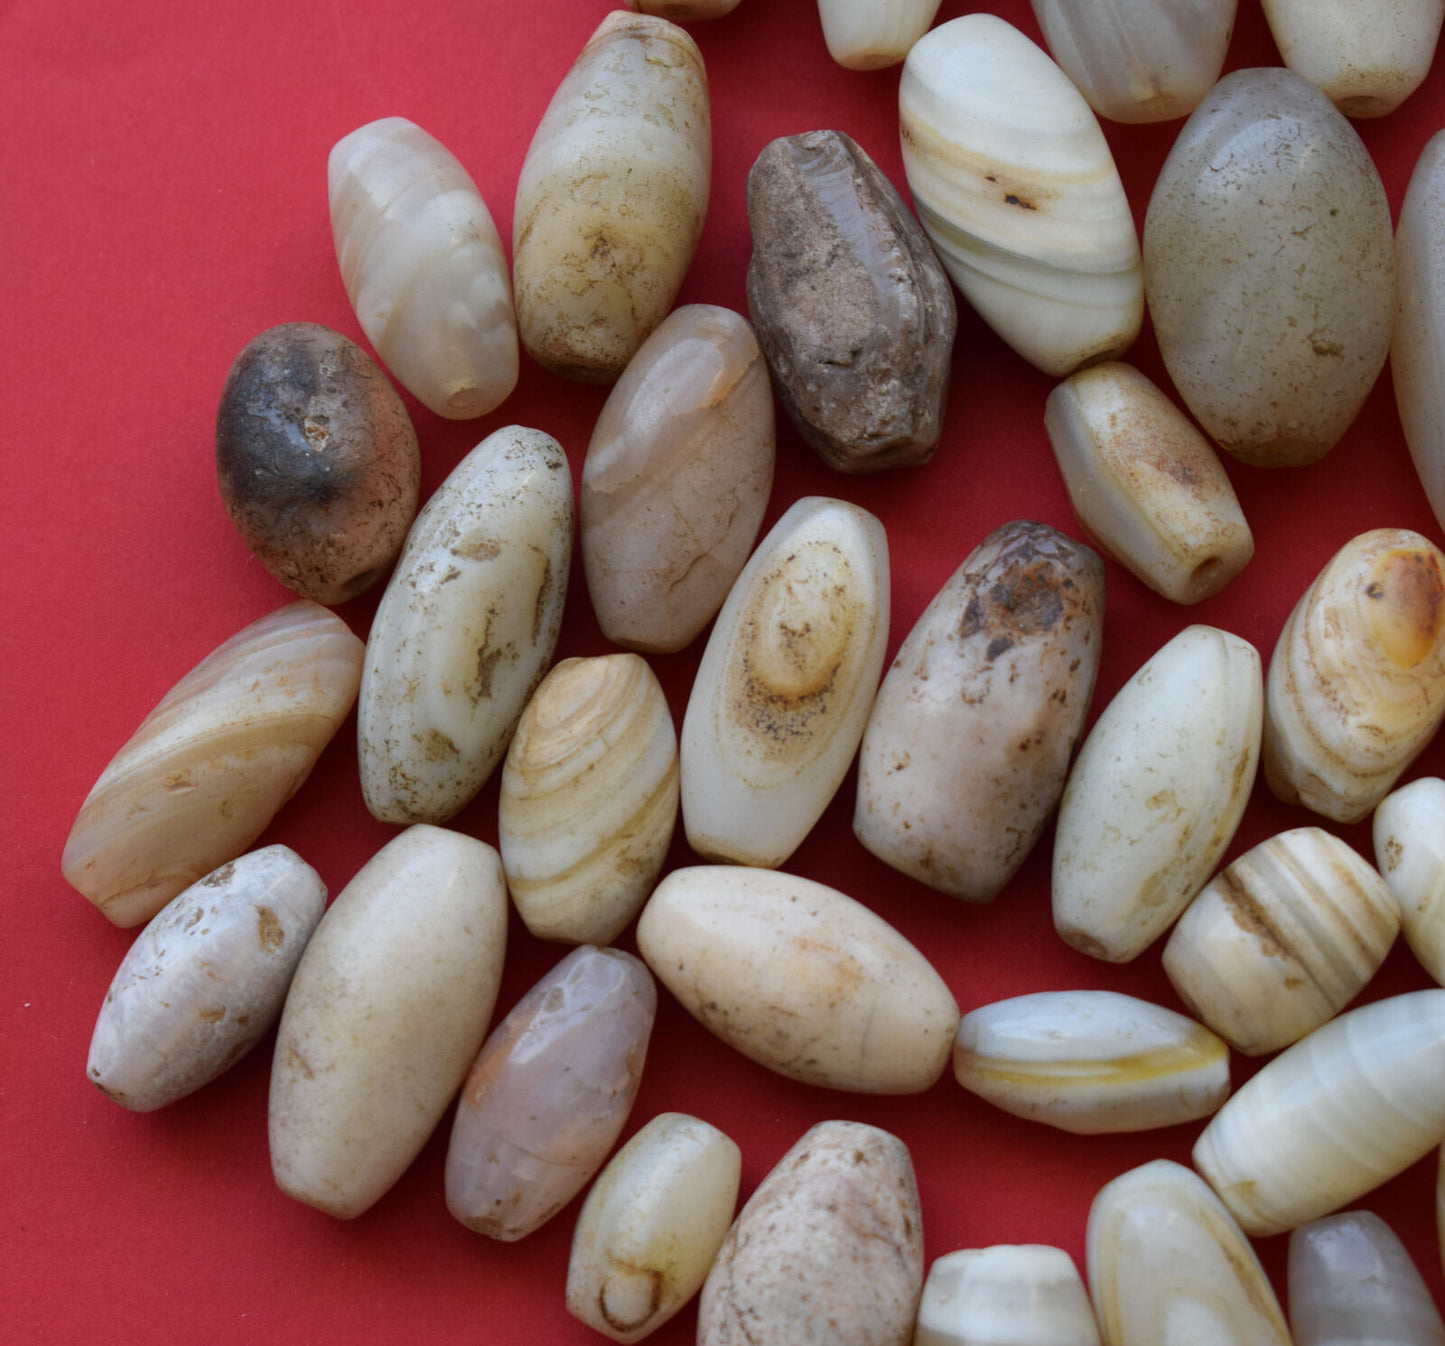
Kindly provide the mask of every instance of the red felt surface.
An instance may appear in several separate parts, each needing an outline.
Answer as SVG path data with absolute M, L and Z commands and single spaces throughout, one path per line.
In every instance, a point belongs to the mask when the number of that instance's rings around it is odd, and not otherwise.
M 6 1161 L 0 1179 L 0 1342 L 586 1342 L 592 1334 L 565 1315 L 562 1292 L 576 1203 L 530 1239 L 503 1247 L 469 1233 L 446 1214 L 441 1177 L 449 1119 L 393 1191 L 361 1219 L 342 1224 L 280 1195 L 269 1174 L 265 1111 L 271 1039 L 221 1081 L 158 1114 L 131 1116 L 88 1085 L 82 1071 L 99 1001 L 134 933 L 114 929 L 59 877 L 59 851 L 82 800 L 106 762 L 170 685 L 224 638 L 289 598 L 249 554 L 221 511 L 211 454 L 215 405 L 230 362 L 249 337 L 279 321 L 314 319 L 362 339 L 338 278 L 326 215 L 325 158 L 335 139 L 379 115 L 404 114 L 433 132 L 468 165 L 508 240 L 514 187 L 530 136 L 557 83 L 608 6 L 607 0 L 200 5 L 164 0 L 122 7 L 91 0 L 9 0 L 0 11 L 0 266 L 6 605 L 0 739 L 6 900 L 0 908 L 0 1103 Z M 745 1196 L 809 1124 L 835 1116 L 880 1124 L 910 1143 L 921 1187 L 928 1256 L 999 1242 L 1056 1242 L 1082 1262 L 1086 1211 L 1099 1186 L 1125 1169 L 1161 1155 L 1185 1161 L 1199 1124 L 1125 1137 L 1076 1138 L 996 1112 L 945 1078 L 921 1097 L 872 1099 L 777 1079 L 708 1036 L 664 993 L 642 1088 L 626 1135 L 661 1110 L 693 1111 L 727 1130 L 743 1147 Z M 768 525 L 800 494 L 839 495 L 877 512 L 890 534 L 894 649 L 931 596 L 987 531 L 1014 517 L 1038 518 L 1078 535 L 1043 432 L 1042 405 L 1050 384 L 965 313 L 943 446 L 929 467 L 877 478 L 834 475 L 783 425 Z M 1213 622 L 1255 642 L 1267 659 L 1286 614 L 1322 564 L 1350 535 L 1381 524 L 1407 525 L 1441 540 L 1406 454 L 1386 373 L 1348 436 L 1316 467 L 1270 473 L 1227 464 L 1258 542 L 1253 564 L 1222 595 L 1190 611 L 1170 606 L 1111 563 L 1098 711 L 1149 654 L 1190 621 Z M 828 59 L 811 0 L 744 0 L 728 19 L 693 26 L 711 75 L 715 163 L 707 231 L 680 298 L 745 308 L 745 171 L 769 138 L 823 126 L 849 131 L 902 186 L 896 119 L 897 70 L 851 74 Z M 1178 1006 L 1153 949 L 1128 968 L 1105 966 L 1066 949 L 1049 921 L 1047 839 L 995 905 L 970 909 L 892 873 L 852 839 L 853 776 L 788 867 L 867 901 L 933 958 L 965 1009 L 1028 990 L 1107 986 Z M 299 849 L 336 892 L 395 829 L 369 819 L 358 789 L 353 719 L 263 838 Z M 557 435 L 578 473 L 605 390 L 563 383 L 526 361 L 517 393 L 483 422 L 444 423 L 408 399 L 422 444 L 426 493 L 490 430 L 517 421 Z M 1359 124 L 1397 211 L 1417 154 L 1445 116 L 1440 72 L 1389 120 Z M 1438 1297 L 1433 1155 L 1367 1199 L 1405 1238 Z M 1106 128 L 1139 221 L 1178 124 Z M 563 952 L 532 939 L 514 918 L 499 1017 Z M 1318 820 L 1274 803 L 1261 781 L 1229 857 L 1277 831 Z M 559 655 L 605 652 L 576 566 Z M 1278 63 L 1256 0 L 1243 0 L 1229 66 Z M 700 647 L 655 661 L 679 723 Z M 1366 998 L 1428 984 L 1401 945 Z M 496 781 L 453 824 L 495 842 Z M 1038 38 L 1027 3 L 999 0 L 990 7 Z M 1159 380 L 1163 371 L 1148 331 L 1129 357 Z M 363 636 L 376 606 L 374 592 L 341 610 Z M 689 1307 L 656 1341 L 690 1341 L 696 1313 Z M 1259 1245 L 1282 1293 L 1285 1239 Z M 1414 773 L 1445 773 L 1445 743 L 1423 756 Z M 1368 824 L 1336 830 L 1370 855 Z M 670 862 L 691 862 L 680 838 Z

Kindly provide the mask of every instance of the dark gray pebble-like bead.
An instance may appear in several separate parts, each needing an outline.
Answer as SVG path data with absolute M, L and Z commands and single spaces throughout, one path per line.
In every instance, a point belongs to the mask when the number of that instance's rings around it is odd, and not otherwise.
M 747 276 L 749 312 L 779 397 L 802 437 L 832 466 L 849 473 L 926 463 L 940 442 L 957 316 L 950 282 L 922 230 L 889 180 L 856 143 L 843 133 L 824 130 L 776 139 L 761 152 L 748 177 L 747 202 L 754 249 Z
M 254 338 L 237 357 L 225 384 L 217 416 L 216 443 L 218 481 L 225 509 L 247 544 L 279 582 L 313 601 L 334 605 L 359 595 L 386 572 L 397 557 L 416 512 L 419 486 L 419 452 L 415 432 L 400 397 L 374 361 L 356 343 L 317 323 L 292 323 L 271 328 Z

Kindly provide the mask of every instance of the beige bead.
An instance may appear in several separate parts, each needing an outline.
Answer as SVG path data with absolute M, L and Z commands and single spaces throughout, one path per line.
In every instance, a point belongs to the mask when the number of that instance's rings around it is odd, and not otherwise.
M 1373 840 L 1377 867 L 1400 904 L 1403 935 L 1422 967 L 1439 983 L 1445 986 L 1445 780 L 1426 776 L 1390 793 L 1377 807 L 1373 821 Z

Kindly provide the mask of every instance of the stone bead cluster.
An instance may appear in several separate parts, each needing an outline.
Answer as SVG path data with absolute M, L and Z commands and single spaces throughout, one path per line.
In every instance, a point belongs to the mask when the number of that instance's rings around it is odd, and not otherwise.
M 1147 659 L 1085 731 L 1101 654 L 1105 567 L 1095 551 L 1038 522 L 1013 520 L 982 539 L 921 615 L 884 677 L 890 609 L 889 539 L 870 511 L 831 496 L 799 499 L 757 543 L 773 482 L 775 394 L 801 437 L 843 473 L 923 466 L 941 444 L 957 317 L 951 283 L 1018 354 L 1062 380 L 1047 403 L 1047 431 L 1084 532 L 1146 585 L 1181 605 L 1217 594 L 1249 561 L 1254 542 L 1220 459 L 1164 392 L 1121 361 L 1148 305 L 1173 385 L 1215 444 L 1254 466 L 1304 465 L 1327 453 L 1359 410 L 1400 331 L 1414 333 L 1395 359 L 1402 418 L 1432 504 L 1442 474 L 1439 303 L 1418 304 L 1439 234 L 1433 141 L 1392 241 L 1380 179 L 1345 116 L 1388 112 L 1441 26 L 1427 14 L 1376 88 L 1345 78 L 1340 15 L 1311 27 L 1283 0 L 1265 6 L 1291 69 L 1219 76 L 1233 5 L 1092 3 L 1034 4 L 1058 63 L 999 18 L 973 14 L 932 30 L 936 3 L 819 1 L 829 52 L 851 69 L 901 62 L 903 164 L 919 221 L 863 148 L 838 131 L 803 132 L 766 145 L 749 175 L 748 319 L 710 304 L 671 310 L 707 213 L 712 130 L 701 50 L 674 22 L 719 17 L 733 5 L 639 0 L 598 27 L 542 117 L 517 188 L 511 277 L 491 214 L 458 159 L 405 118 L 363 126 L 335 146 L 329 183 L 337 262 L 362 329 L 394 377 L 438 416 L 480 417 L 518 382 L 518 347 L 554 374 L 615 384 L 588 448 L 576 521 L 567 451 L 543 431 L 510 425 L 482 439 L 417 514 L 417 435 L 385 376 L 358 346 L 309 323 L 272 329 L 243 350 L 221 396 L 216 461 L 225 508 L 265 565 L 303 598 L 244 629 L 181 679 L 104 771 L 77 818 L 61 862 L 67 879 L 119 926 L 149 922 L 106 993 L 86 1072 L 118 1104 L 145 1112 L 204 1086 L 279 1022 L 271 1079 L 269 1149 L 279 1189 L 340 1219 L 362 1215 L 400 1179 L 454 1102 L 445 1204 L 468 1229 L 507 1242 L 531 1234 L 587 1187 L 567 1278 L 568 1311 L 617 1342 L 639 1341 L 699 1294 L 698 1341 L 986 1341 L 996 1318 L 1078 1346 L 1160 1343 L 1201 1295 L 1230 1340 L 1289 1343 L 1289 1328 L 1246 1236 L 1292 1230 L 1289 1282 L 1298 1339 L 1352 1313 L 1445 1340 L 1408 1256 L 1376 1217 L 1333 1213 L 1445 1140 L 1445 989 L 1349 1009 L 1401 931 L 1436 981 L 1445 965 L 1445 784 L 1397 781 L 1445 719 L 1445 555 L 1419 533 L 1382 527 L 1348 541 L 1300 598 L 1269 661 L 1228 630 L 1192 624 Z M 997 1108 L 1082 1135 L 1209 1118 L 1189 1169 L 1160 1159 L 1108 1182 L 1089 1216 L 1087 1286 L 1065 1253 L 1037 1245 L 963 1251 L 925 1267 L 920 1198 L 905 1143 L 873 1125 L 827 1120 L 802 1135 L 737 1213 L 741 1151 L 703 1118 L 656 1115 L 607 1164 L 641 1085 L 661 984 L 699 1024 L 785 1078 L 853 1094 L 919 1093 L 945 1074 Z M 782 871 L 858 760 L 857 840 L 881 860 L 940 893 L 982 904 L 1003 892 L 1055 815 L 1052 918 L 1064 942 L 1106 962 L 1136 959 L 1172 926 L 1162 966 L 1194 1018 L 1108 991 L 1024 995 L 966 1013 L 923 953 L 853 896 Z M 286 847 L 248 851 L 356 704 L 362 796 L 376 819 L 405 826 L 336 896 Z M 1142 251 L 1097 114 L 1129 122 L 1191 113 L 1150 200 Z M 1339 823 L 1375 817 L 1376 868 L 1320 827 L 1279 834 L 1220 870 L 1261 767 L 1273 793 Z M 493 1027 L 511 901 L 533 936 L 576 945 Z M 598 625 L 629 653 L 554 663 L 576 533 Z M 684 649 L 712 622 L 679 734 L 646 655 Z M 502 767 L 498 849 L 445 826 Z M 344 603 L 394 566 L 365 646 L 319 602 Z M 1229 1051 L 1280 1054 L 1230 1098 Z M 699 864 L 662 874 L 678 813 Z M 608 946 L 635 920 L 638 957 Z

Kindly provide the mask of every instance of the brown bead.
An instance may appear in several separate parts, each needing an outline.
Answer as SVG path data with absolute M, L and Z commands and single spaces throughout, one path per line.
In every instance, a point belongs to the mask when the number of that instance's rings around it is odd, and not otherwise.
M 747 276 L 748 309 L 781 401 L 802 437 L 833 467 L 850 473 L 926 463 L 940 442 L 957 316 L 951 285 L 926 236 L 888 179 L 854 141 L 838 131 L 816 131 L 772 141 L 760 154 L 748 176 L 747 199 L 754 249 Z
M 217 416 L 216 447 L 219 488 L 227 512 L 243 538 L 274 577 L 300 595 L 327 605 L 353 599 L 381 577 L 397 557 L 416 511 L 419 485 L 419 452 L 415 432 L 400 397 L 372 359 L 356 343 L 317 323 L 293 323 L 274 327 L 254 338 L 237 357 L 225 384 Z

